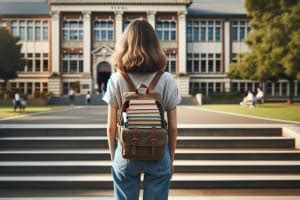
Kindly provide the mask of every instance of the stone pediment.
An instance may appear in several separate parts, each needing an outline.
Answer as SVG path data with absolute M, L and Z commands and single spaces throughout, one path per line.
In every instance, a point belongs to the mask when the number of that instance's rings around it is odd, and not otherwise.
M 93 55 L 97 54 L 95 55 L 110 55 L 112 54 L 114 50 L 108 46 L 107 45 L 103 45 L 93 50 L 92 53 Z

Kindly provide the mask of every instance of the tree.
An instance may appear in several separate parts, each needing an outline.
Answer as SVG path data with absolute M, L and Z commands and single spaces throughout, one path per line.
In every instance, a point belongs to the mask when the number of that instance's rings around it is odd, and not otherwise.
M 241 56 L 240 62 L 232 64 L 229 74 L 230 78 L 239 78 L 264 81 L 277 81 L 280 79 L 287 79 L 289 82 L 289 87 L 290 93 L 288 101 L 291 103 L 294 95 L 294 80 L 300 80 L 300 0 L 246 0 L 246 8 L 249 15 L 251 28 L 254 30 L 249 33 L 245 43 L 249 46 L 250 51 Z
M 14 38 L 7 29 L 3 28 L 0 28 L 0 79 L 3 79 L 5 83 L 6 89 L 8 86 L 8 81 L 17 77 L 17 72 L 22 70 L 24 67 L 24 61 L 21 57 L 21 45 L 18 38 Z

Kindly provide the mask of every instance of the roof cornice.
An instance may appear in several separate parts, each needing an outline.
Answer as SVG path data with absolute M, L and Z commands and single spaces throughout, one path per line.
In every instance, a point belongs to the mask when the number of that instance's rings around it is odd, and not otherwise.
M 118 4 L 140 4 L 138 5 L 145 4 L 162 4 L 167 5 L 165 4 L 182 5 L 188 5 L 192 3 L 192 0 L 47 0 L 50 5 L 54 5 L 75 4 L 96 4 L 100 5 L 107 4 L 105 5 Z

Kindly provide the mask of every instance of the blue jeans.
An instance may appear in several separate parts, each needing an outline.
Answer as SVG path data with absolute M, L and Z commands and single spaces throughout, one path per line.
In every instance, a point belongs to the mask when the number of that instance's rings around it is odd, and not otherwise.
M 123 159 L 121 151 L 121 146 L 119 142 L 115 151 L 115 157 L 113 163 L 112 171 L 114 187 L 115 198 L 118 200 L 139 200 L 139 193 L 141 182 L 141 173 L 144 172 L 144 178 L 143 185 L 144 191 L 143 200 L 168 200 L 168 192 L 170 184 L 171 172 L 169 147 L 166 145 L 164 157 L 160 160 L 135 160 Z

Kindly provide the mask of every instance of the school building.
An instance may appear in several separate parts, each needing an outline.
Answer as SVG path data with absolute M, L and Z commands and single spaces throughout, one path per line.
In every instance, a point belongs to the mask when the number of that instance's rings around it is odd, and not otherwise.
M 104 85 L 115 70 L 111 64 L 110 56 L 114 50 L 115 44 L 124 29 L 135 18 L 146 18 L 155 29 L 168 59 L 166 70 L 173 74 L 177 82 L 181 96 L 200 92 L 206 95 L 217 92 L 254 90 L 260 83 L 256 81 L 244 80 L 235 80 L 228 78 L 227 73 L 230 69 L 230 63 L 237 62 L 238 55 L 249 50 L 244 41 L 250 31 L 249 22 L 243 0 L 100 0 L 29 0 L 27 1 L 0 1 L 0 27 L 5 27 L 15 36 L 21 38 L 22 48 L 22 55 L 26 61 L 26 65 L 23 71 L 19 72 L 17 78 L 10 81 L 12 90 L 18 88 L 27 95 L 32 95 L 46 91 L 50 91 L 57 95 L 66 95 L 71 85 L 77 84 L 79 93 L 84 94 L 88 91 L 97 91 Z M 294 92 L 296 96 L 300 96 L 300 82 L 295 81 L 295 91 L 289 91 L 289 83 L 285 80 L 281 80 L 275 83 L 269 82 L 261 84 L 267 96 L 288 96 L 290 92 Z M 4 82 L 0 81 L 0 91 L 5 88 Z

